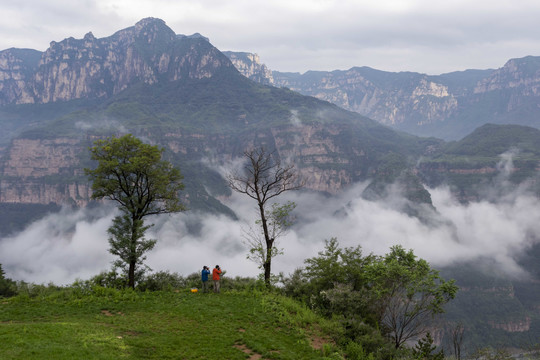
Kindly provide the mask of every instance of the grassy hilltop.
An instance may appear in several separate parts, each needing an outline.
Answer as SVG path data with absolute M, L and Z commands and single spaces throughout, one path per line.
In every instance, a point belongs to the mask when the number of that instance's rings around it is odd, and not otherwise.
M 0 359 L 258 359 L 325 359 L 324 353 L 332 353 L 328 330 L 322 330 L 330 324 L 289 298 L 252 291 L 230 291 L 219 294 L 191 293 L 188 288 L 176 291 L 138 292 L 96 287 L 89 292 L 85 289 L 72 287 L 30 296 L 24 294 L 0 301 Z

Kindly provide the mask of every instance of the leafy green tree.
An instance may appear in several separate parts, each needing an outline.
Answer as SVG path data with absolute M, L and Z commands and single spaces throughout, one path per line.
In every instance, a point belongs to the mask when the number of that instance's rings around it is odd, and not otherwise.
M 456 296 L 458 289 L 453 280 L 446 281 L 440 277 L 438 271 L 431 269 L 430 265 L 424 259 L 417 259 L 412 250 L 406 251 L 400 244 L 392 247 L 390 253 L 371 263 L 366 267 L 367 283 L 367 289 L 371 297 L 372 311 L 377 317 L 382 331 L 391 338 L 396 348 L 398 348 L 409 339 L 413 339 L 426 332 L 432 317 L 444 312 L 444 305 Z
M 256 201 L 264 243 L 261 242 L 262 247 L 254 251 L 258 254 L 264 253 L 261 259 L 264 272 L 264 280 L 267 287 L 271 285 L 271 267 L 272 259 L 278 252 L 274 248 L 276 238 L 272 232 L 272 224 L 277 225 L 277 229 L 284 228 L 284 223 L 280 223 L 280 217 L 283 221 L 288 218 L 287 207 L 281 208 L 282 214 L 275 218 L 273 224 L 272 221 L 273 212 L 268 210 L 269 201 L 287 191 L 300 189 L 304 184 L 297 173 L 294 169 L 294 164 L 282 165 L 280 161 L 274 153 L 270 153 L 263 147 L 245 151 L 244 156 L 247 162 L 242 173 L 230 173 L 227 178 L 230 187 L 235 191 L 246 195 Z
M 179 191 L 183 189 L 182 176 L 179 170 L 173 167 L 168 161 L 162 160 L 163 149 L 144 143 L 132 135 L 128 134 L 118 138 L 114 137 L 96 141 L 94 145 L 90 150 L 92 160 L 99 162 L 95 169 L 84 169 L 92 181 L 92 199 L 107 199 L 116 202 L 121 214 L 113 220 L 113 224 L 109 230 L 111 247 L 110 252 L 118 256 L 127 268 L 128 286 L 134 288 L 135 284 L 136 274 L 139 270 L 143 259 L 143 254 L 153 248 L 156 240 L 144 240 L 144 234 L 148 227 L 144 225 L 144 218 L 151 215 L 179 212 L 185 210 L 179 199 Z
M 360 246 L 354 247 L 340 248 L 337 238 L 333 238 L 325 241 L 325 247 L 323 251 L 319 252 L 317 257 L 310 258 L 305 260 L 306 267 L 304 271 L 306 276 L 315 284 L 318 290 L 327 290 L 332 288 L 337 284 L 350 284 L 354 290 L 360 290 L 365 282 L 364 267 L 372 261 L 374 257 L 370 255 L 364 257 Z
M 428 331 L 425 336 L 421 339 L 418 342 L 413 349 L 412 353 L 415 359 L 424 360 L 444 360 L 444 351 L 442 350 L 436 352 L 436 346 L 433 345 L 434 340 Z
M 305 260 L 306 268 L 297 270 L 285 283 L 284 289 L 286 293 L 300 298 L 327 316 L 342 316 L 346 330 L 345 337 L 360 344 L 363 349 L 370 352 L 385 353 L 384 358 L 393 352 L 386 347 L 391 347 L 396 351 L 408 340 L 413 340 L 425 333 L 433 316 L 442 312 L 444 304 L 454 297 L 457 291 L 454 281 L 445 281 L 429 265 L 425 260 L 417 259 L 412 251 L 406 251 L 400 246 L 393 246 L 390 253 L 384 256 L 362 255 L 361 247 L 351 248 L 340 248 L 336 238 L 326 241 L 325 249 L 315 257 Z M 373 341 L 384 336 L 387 346 L 382 346 L 380 341 Z
M 129 274 L 129 266 L 133 257 L 135 259 L 134 282 L 138 282 L 144 274 L 146 267 L 143 262 L 146 258 L 145 253 L 153 249 L 156 243 L 155 239 L 149 240 L 145 239 L 144 234 L 152 225 L 145 226 L 143 220 L 133 220 L 130 214 L 126 213 L 113 219 L 113 224 L 108 230 L 109 235 L 110 253 L 121 258 L 114 263 L 115 268 L 122 269 L 125 274 Z

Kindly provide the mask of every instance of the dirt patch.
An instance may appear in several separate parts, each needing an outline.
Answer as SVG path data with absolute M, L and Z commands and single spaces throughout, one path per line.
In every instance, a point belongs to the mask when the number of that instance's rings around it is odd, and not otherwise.
M 317 350 L 322 350 L 325 343 L 326 344 L 330 342 L 328 340 L 318 336 L 312 336 L 311 335 L 310 340 L 311 347 Z
M 116 315 L 123 316 L 125 315 L 121 312 L 113 313 L 108 310 L 101 310 L 101 314 L 109 317 L 114 316 L 118 316 Z
M 250 349 L 244 344 L 235 344 L 234 347 L 241 351 L 250 356 L 248 359 L 251 360 L 257 360 L 262 359 L 262 355 L 259 354 L 254 352 Z
M 142 333 L 135 331 L 126 331 L 122 333 L 124 334 L 122 335 L 127 336 L 138 336 Z
M 310 340 L 310 343 L 311 347 L 317 350 L 322 350 L 324 345 L 326 344 L 330 344 L 334 345 L 335 343 L 330 338 L 319 335 L 321 334 L 320 329 L 316 328 L 314 329 L 312 328 L 307 332 Z
M 243 332 L 247 331 L 245 329 L 241 328 L 239 328 L 238 331 L 243 333 Z

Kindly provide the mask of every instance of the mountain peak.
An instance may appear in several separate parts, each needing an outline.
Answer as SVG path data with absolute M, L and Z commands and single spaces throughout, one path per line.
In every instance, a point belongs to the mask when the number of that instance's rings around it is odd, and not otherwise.
M 166 41 L 174 41 L 176 35 L 172 29 L 166 25 L 165 21 L 161 20 L 161 19 L 149 17 L 150 18 L 145 18 L 136 23 L 134 27 L 134 31 L 137 37 L 146 37 L 149 43 L 159 38 Z
M 46 103 L 84 98 L 108 98 L 139 82 L 149 84 L 154 84 L 160 81 L 175 81 L 181 79 L 199 79 L 211 77 L 222 71 L 234 70 L 233 64 L 200 34 L 188 36 L 178 35 L 161 19 L 148 17 L 139 21 L 133 26 L 123 29 L 108 37 L 98 39 L 89 31 L 83 39 L 67 38 L 59 42 L 51 42 L 50 47 L 43 53 L 3 52 L 0 56 L 7 66 L 0 71 L 0 104 Z M 197 40 L 204 38 L 206 42 Z
M 135 24 L 135 29 L 140 30 L 146 27 L 165 27 L 169 29 L 170 29 L 162 19 L 150 17 L 148 17 L 142 19 Z
M 87 32 L 89 33 L 85 34 L 83 40 L 88 41 L 92 41 L 96 40 L 96 39 L 92 32 Z

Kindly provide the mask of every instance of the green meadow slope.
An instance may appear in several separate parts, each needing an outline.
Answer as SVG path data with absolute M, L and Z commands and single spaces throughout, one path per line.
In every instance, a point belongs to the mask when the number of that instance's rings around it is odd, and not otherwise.
M 95 288 L 91 291 L 71 288 L 32 297 L 22 295 L 12 298 L 0 300 L 0 359 L 251 359 L 324 359 L 324 350 L 332 353 L 329 336 L 323 334 L 324 321 L 309 310 L 290 299 L 281 296 L 251 292 L 226 292 L 219 294 L 192 293 L 187 289 L 177 291 L 141 292 L 125 291 L 103 288 Z

